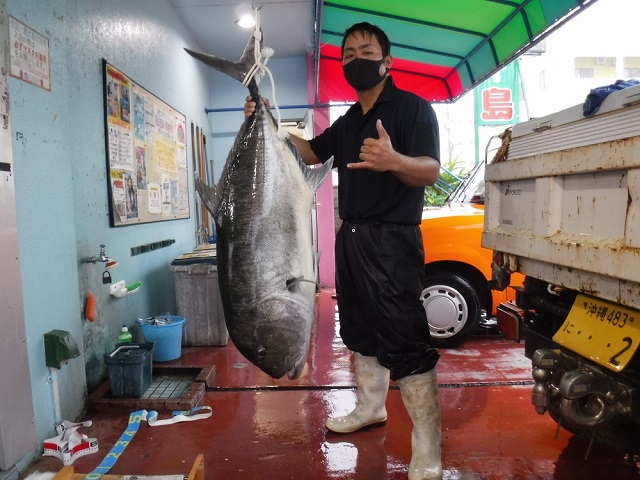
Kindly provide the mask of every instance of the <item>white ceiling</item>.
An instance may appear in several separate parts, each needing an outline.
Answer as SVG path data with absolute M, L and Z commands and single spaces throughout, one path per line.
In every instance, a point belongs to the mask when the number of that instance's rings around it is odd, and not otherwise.
M 235 21 L 244 13 L 252 13 L 252 3 L 240 0 L 168 0 L 200 45 L 184 45 L 189 48 L 202 51 L 232 60 L 239 58 L 254 29 L 245 29 L 236 25 Z M 254 5 L 260 7 L 260 19 L 264 38 L 263 45 L 274 49 L 274 58 L 300 56 L 312 51 L 315 36 L 314 27 L 314 12 L 316 0 L 261 0 Z

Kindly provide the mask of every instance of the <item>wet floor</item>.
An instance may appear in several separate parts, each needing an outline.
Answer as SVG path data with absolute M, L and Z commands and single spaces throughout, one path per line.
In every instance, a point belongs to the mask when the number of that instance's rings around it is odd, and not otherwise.
M 162 426 L 142 425 L 109 472 L 113 474 L 168 475 L 187 473 L 197 454 L 204 453 L 205 479 L 331 479 L 394 480 L 405 479 L 410 456 L 411 423 L 403 405 L 397 385 L 392 382 L 387 401 L 388 422 L 383 426 L 347 434 L 336 434 L 325 430 L 324 421 L 330 415 L 347 413 L 355 403 L 352 359 L 337 335 L 336 308 L 332 290 L 318 294 L 318 316 L 306 367 L 300 378 L 274 380 L 247 362 L 231 344 L 223 347 L 183 347 L 181 359 L 161 366 L 216 366 L 215 382 L 209 385 L 200 403 L 214 409 L 211 418 Z M 640 479 L 635 463 L 629 464 L 622 455 L 575 437 L 565 430 L 559 430 L 549 416 L 536 414 L 530 402 L 531 368 L 522 346 L 504 339 L 493 330 L 473 338 L 457 349 L 440 349 L 441 358 L 437 368 L 442 419 L 442 456 L 445 479 Z M 127 427 L 130 410 L 103 408 L 87 413 L 94 425 L 81 431 L 99 440 L 99 452 L 76 459 L 74 465 L 77 472 L 87 473 L 99 465 Z M 55 471 L 63 466 L 56 457 L 43 457 L 28 470 Z M 168 411 L 159 411 L 160 419 L 171 417 Z

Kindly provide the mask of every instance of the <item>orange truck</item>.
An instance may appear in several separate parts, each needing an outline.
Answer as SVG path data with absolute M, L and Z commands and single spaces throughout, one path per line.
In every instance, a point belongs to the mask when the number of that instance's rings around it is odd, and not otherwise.
M 490 290 L 492 251 L 481 246 L 481 238 L 484 225 L 484 162 L 479 162 L 450 195 L 442 207 L 425 207 L 421 224 L 425 255 L 426 286 L 421 295 L 421 301 L 426 311 L 433 345 L 437 347 L 451 348 L 459 346 L 478 330 L 482 319 L 495 316 L 498 304 L 516 297 L 512 288 L 501 291 Z M 523 279 L 514 275 L 511 284 L 521 284 Z

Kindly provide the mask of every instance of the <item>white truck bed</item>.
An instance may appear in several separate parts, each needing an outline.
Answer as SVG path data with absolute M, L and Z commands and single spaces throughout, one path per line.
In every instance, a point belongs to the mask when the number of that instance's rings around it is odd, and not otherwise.
M 606 98 L 597 114 L 587 118 L 583 117 L 581 105 L 514 126 L 507 160 L 486 166 L 485 226 L 482 241 L 484 247 L 516 256 L 517 270 L 524 274 L 636 308 L 640 308 L 640 85 L 612 93 Z

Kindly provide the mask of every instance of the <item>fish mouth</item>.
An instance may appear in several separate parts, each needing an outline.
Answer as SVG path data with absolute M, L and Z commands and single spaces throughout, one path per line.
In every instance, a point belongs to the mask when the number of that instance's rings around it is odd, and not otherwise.
M 299 377 L 303 370 L 305 365 L 306 355 L 300 355 L 295 362 L 292 368 L 287 372 L 287 376 L 289 380 L 293 380 Z
M 289 361 L 284 361 L 285 365 L 277 366 L 266 364 L 262 361 L 268 356 L 266 354 L 262 355 L 259 354 L 254 357 L 253 363 L 269 375 L 276 379 L 280 379 L 286 375 L 289 380 L 294 380 L 300 376 L 303 371 L 306 364 L 307 354 L 306 352 L 300 352 L 292 363 Z M 261 350 L 265 350 L 263 346 Z
M 236 347 L 244 356 L 272 378 L 279 379 L 286 376 L 292 380 L 298 378 L 304 369 L 308 353 L 309 341 L 309 333 L 313 320 L 313 312 L 306 303 L 293 295 L 270 295 L 264 297 L 258 302 L 254 303 L 244 315 L 246 321 L 237 328 L 229 328 L 229 333 Z

